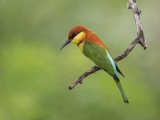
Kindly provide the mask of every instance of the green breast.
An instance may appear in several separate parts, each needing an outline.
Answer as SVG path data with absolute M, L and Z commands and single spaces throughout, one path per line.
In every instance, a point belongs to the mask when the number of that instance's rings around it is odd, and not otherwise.
M 85 41 L 83 48 L 83 54 L 89 58 L 98 66 L 103 69 L 112 76 L 115 74 L 114 68 L 113 68 L 112 64 L 107 56 L 107 52 L 106 49 L 96 44 L 91 42 Z

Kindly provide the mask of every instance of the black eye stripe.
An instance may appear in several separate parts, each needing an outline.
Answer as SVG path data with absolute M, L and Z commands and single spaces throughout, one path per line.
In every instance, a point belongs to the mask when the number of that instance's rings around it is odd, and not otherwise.
M 73 37 L 75 37 L 77 34 L 75 31 L 72 36 Z
M 72 36 L 71 35 L 70 39 L 75 37 L 77 34 L 77 32 L 74 32 Z

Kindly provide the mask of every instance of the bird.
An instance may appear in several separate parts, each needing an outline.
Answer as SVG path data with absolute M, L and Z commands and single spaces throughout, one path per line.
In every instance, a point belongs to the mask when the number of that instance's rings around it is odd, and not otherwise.
M 68 35 L 68 40 L 64 43 L 60 49 L 60 51 L 67 45 L 70 43 L 73 43 L 77 45 L 80 49 L 83 54 L 92 61 L 94 62 L 95 66 L 97 66 L 104 70 L 107 73 L 114 79 L 119 89 L 123 99 L 125 103 L 129 103 L 129 102 L 123 88 L 119 79 L 118 74 L 119 72 L 124 78 L 124 76 L 118 67 L 111 55 L 108 48 L 107 47 L 95 33 L 89 29 L 81 25 L 76 25 L 78 26 L 73 27 L 70 31 Z

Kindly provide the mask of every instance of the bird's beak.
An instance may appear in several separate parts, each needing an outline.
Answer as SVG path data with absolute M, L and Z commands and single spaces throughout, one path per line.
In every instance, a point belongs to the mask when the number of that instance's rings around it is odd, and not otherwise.
M 60 49 L 61 50 L 68 44 L 72 41 L 72 37 L 71 39 L 69 39 L 64 43 Z

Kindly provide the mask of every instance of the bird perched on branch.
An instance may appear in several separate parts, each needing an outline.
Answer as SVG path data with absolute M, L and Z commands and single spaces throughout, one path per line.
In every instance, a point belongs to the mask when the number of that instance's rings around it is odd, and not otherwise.
M 62 50 L 67 44 L 72 43 L 76 44 L 79 47 L 83 54 L 93 61 L 96 65 L 102 69 L 110 75 L 112 76 L 116 83 L 122 95 L 123 99 L 125 103 L 129 103 L 129 102 L 121 84 L 118 76 L 118 72 L 124 77 L 120 70 L 114 61 L 107 47 L 100 39 L 95 33 L 83 26 L 79 26 L 81 25 L 77 26 L 76 26 L 71 29 L 68 36 L 68 40 L 63 44 L 60 50 Z

